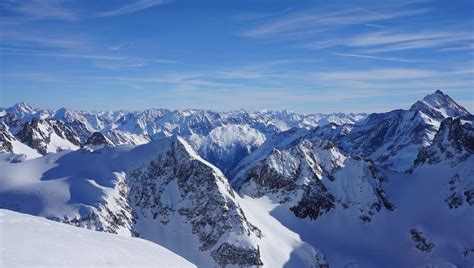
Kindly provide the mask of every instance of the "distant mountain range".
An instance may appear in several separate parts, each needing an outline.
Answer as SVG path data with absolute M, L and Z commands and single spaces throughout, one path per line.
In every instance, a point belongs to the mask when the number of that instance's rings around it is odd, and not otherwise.
M 474 263 L 474 234 L 472 230 L 474 210 L 474 116 L 447 95 L 438 90 L 412 105 L 410 109 L 370 114 L 322 114 L 302 115 L 287 111 L 237 112 L 217 112 L 202 110 L 174 111 L 154 108 L 141 112 L 86 112 L 67 109 L 51 110 L 37 109 L 23 102 L 0 110 L 0 209 L 12 210 L 93 230 L 146 239 L 168 249 L 188 262 L 200 267 L 227 266 L 300 267 L 471 267 Z

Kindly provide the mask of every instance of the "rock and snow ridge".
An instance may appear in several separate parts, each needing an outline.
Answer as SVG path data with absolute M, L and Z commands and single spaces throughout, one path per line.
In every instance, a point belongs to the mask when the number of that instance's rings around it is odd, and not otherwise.
M 366 114 L 346 114 L 340 113 L 303 115 L 287 111 L 273 111 L 250 112 L 243 111 L 225 112 L 216 112 L 204 110 L 190 110 L 177 111 L 162 109 L 151 109 L 140 112 L 128 112 L 122 111 L 110 112 L 87 112 L 63 108 L 54 111 L 35 108 L 25 103 L 20 103 L 4 110 L 0 117 L 0 121 L 7 125 L 14 136 L 18 136 L 24 126 L 34 124 L 33 120 L 40 121 L 61 123 L 71 131 L 70 137 L 52 140 L 60 141 L 60 146 L 53 149 L 60 150 L 75 149 L 66 143 L 72 142 L 75 146 L 78 139 L 80 146 L 85 146 L 89 138 L 97 132 L 101 133 L 114 145 L 129 144 L 134 145 L 143 144 L 155 139 L 175 135 L 179 135 L 186 139 L 204 158 L 210 161 L 226 173 L 242 159 L 263 143 L 265 139 L 277 133 L 293 127 L 309 128 L 331 122 L 340 123 L 354 123 L 365 118 Z M 42 154 L 51 152 L 44 148 L 33 148 Z M 50 140 L 43 138 L 43 143 L 47 144 Z

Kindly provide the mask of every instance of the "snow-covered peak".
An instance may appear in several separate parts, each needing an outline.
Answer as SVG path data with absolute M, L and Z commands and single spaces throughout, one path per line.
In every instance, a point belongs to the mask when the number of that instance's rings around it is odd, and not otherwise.
M 455 102 L 451 97 L 444 93 L 440 90 L 436 90 L 435 92 L 424 97 L 423 100 L 419 101 L 412 105 L 410 109 L 412 111 L 421 111 L 437 119 L 441 119 L 451 117 L 461 117 L 470 115 L 470 113 L 463 107 Z M 440 114 L 442 118 L 439 116 Z
M 9 108 L 9 110 L 13 110 L 20 111 L 26 113 L 34 113 L 37 109 L 30 105 L 24 102 L 19 102 L 21 103 L 16 103 L 16 104 Z
M 12 115 L 13 115 L 14 118 L 19 119 L 30 119 L 33 114 L 37 112 L 37 109 L 30 105 L 24 102 L 20 102 L 6 109 L 6 112 Z

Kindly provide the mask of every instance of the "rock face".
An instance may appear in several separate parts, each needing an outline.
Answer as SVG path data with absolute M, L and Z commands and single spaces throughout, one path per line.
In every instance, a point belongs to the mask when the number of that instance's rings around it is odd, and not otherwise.
M 232 264 L 239 265 L 261 265 L 258 248 L 255 241 L 262 235 L 259 229 L 247 221 L 243 211 L 235 199 L 235 194 L 222 173 L 196 155 L 189 146 L 180 138 L 176 138 L 171 142 L 169 150 L 161 154 L 147 165 L 132 172 L 129 179 L 130 187 L 130 199 L 134 209 L 135 221 L 152 218 L 156 224 L 171 225 L 186 223 L 191 225 L 192 231 L 199 239 L 201 251 L 210 251 L 215 262 L 220 265 Z M 135 232 L 146 238 L 140 228 L 135 228 Z M 239 240 L 238 247 L 233 239 Z
M 8 131 L 8 127 L 2 124 L 0 126 L 0 152 L 9 152 L 13 153 L 13 144 L 12 144 L 16 138 Z
M 415 228 L 414 228 L 410 230 L 410 234 L 412 238 L 412 239 L 416 244 L 416 248 L 421 251 L 427 253 L 432 251 L 435 246 L 435 244 L 427 240 L 427 238 L 422 234 L 424 233 Z
M 365 222 L 370 220 L 383 206 L 390 210 L 394 209 L 384 192 L 381 184 L 386 178 L 373 163 L 367 162 L 359 158 L 355 159 L 347 156 L 328 140 L 324 141 L 309 135 L 297 139 L 288 145 L 274 149 L 260 158 L 246 171 L 239 173 L 234 180 L 244 182 L 237 187 L 242 194 L 249 195 L 256 198 L 266 195 L 271 197 L 278 202 L 288 204 L 289 208 L 297 217 L 313 219 L 314 220 L 333 209 L 351 209 L 355 215 Z
M 45 154 L 51 152 L 56 152 L 64 150 L 74 150 L 79 148 L 81 143 L 76 133 L 71 129 L 59 121 L 54 120 L 32 119 L 31 122 L 25 124 L 22 129 L 17 135 L 20 141 L 32 148 L 37 150 L 41 154 Z
M 87 140 L 85 144 L 87 147 L 87 145 L 92 146 L 113 146 L 114 144 L 106 137 L 100 132 L 94 132 Z
M 442 122 L 438 132 L 434 138 L 431 145 L 422 149 L 418 155 L 417 159 L 415 161 L 415 165 L 420 165 L 424 163 L 435 164 L 435 163 L 446 162 L 451 163 L 451 165 L 455 165 L 466 160 L 468 158 L 474 154 L 474 126 L 470 123 L 462 123 L 462 119 L 447 118 Z

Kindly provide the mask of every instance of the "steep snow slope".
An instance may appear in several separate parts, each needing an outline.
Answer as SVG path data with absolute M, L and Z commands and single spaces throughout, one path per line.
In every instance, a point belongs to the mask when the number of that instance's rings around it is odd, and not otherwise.
M 91 231 L 54 222 L 42 218 L 0 209 L 0 267 L 7 267 L 111 267 L 195 267 L 192 263 L 164 248 L 158 245 L 145 240 Z

